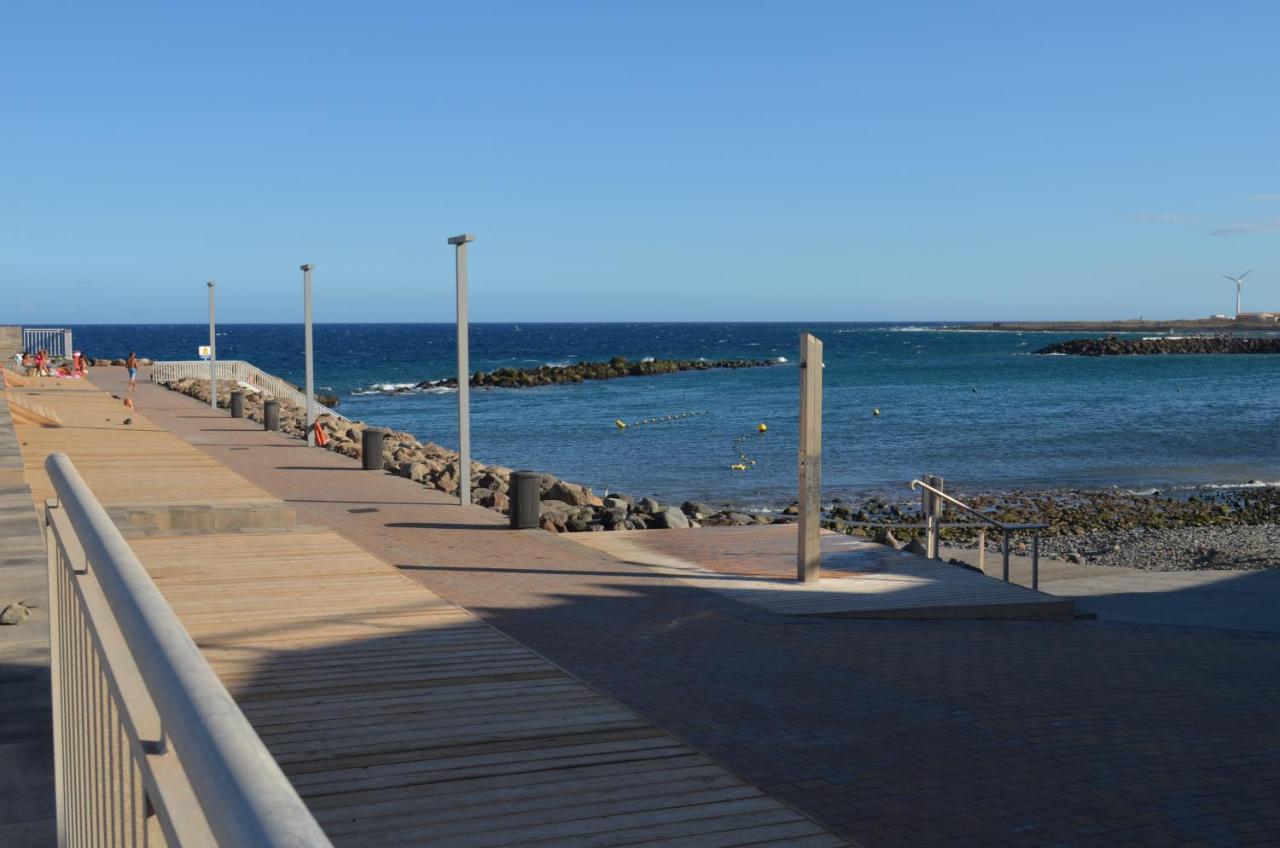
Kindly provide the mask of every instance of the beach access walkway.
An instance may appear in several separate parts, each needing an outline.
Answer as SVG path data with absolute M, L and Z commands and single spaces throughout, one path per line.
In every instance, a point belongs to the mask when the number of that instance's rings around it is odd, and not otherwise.
M 297 442 L 255 439 L 239 423 L 212 417 L 193 404 L 148 410 L 148 402 L 179 397 L 141 390 L 136 411 L 86 381 L 39 380 L 10 394 L 56 413 L 61 426 L 15 422 L 30 507 L 54 495 L 43 462 L 55 450 L 68 455 L 329 837 L 336 845 L 531 846 L 679 845 L 836 847 L 847 843 L 826 829 L 355 544 L 324 526 L 299 523 L 295 508 L 157 423 L 159 419 L 197 423 L 226 439 L 225 448 L 278 468 L 307 467 Z M 8 844 L 49 844 L 36 829 L 0 831 Z M 321 498 L 329 483 L 312 479 L 306 488 Z
M 296 509 L 299 522 L 327 528 L 487 623 L 764 789 L 865 848 L 924 846 L 1234 846 L 1280 844 L 1280 749 L 1280 640 L 1271 634 L 1082 621 L 903 621 L 778 614 L 543 531 L 507 531 L 505 518 L 392 475 L 360 471 L 352 460 L 287 439 L 155 385 L 141 385 L 137 394 L 139 410 Z M 123 385 L 122 369 L 96 369 L 92 378 L 107 387 Z

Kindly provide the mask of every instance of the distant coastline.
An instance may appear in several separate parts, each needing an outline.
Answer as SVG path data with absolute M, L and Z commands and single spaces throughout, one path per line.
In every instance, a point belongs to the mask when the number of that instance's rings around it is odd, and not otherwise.
M 1141 319 L 1131 319 L 1100 321 L 1026 321 L 980 322 L 947 325 L 938 329 L 947 330 L 1033 332 L 1145 332 L 1150 333 L 1185 332 L 1280 331 L 1280 321 L 1250 316 L 1238 319 L 1220 318 L 1155 320 Z

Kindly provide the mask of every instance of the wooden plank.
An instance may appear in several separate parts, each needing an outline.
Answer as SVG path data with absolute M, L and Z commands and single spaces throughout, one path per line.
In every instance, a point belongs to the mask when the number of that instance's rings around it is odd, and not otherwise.
M 822 371 L 823 367 L 822 342 L 808 332 L 800 335 L 800 368 L 801 378 L 799 424 L 799 517 L 797 563 L 797 579 L 803 583 L 816 582 L 820 577 L 822 410 Z
M 273 532 L 133 535 L 128 541 L 260 736 L 339 845 L 428 843 L 446 848 L 541 844 L 621 845 L 655 840 L 725 846 L 825 836 L 822 829 L 501 633 L 328 530 L 302 528 Z M 41 462 L 52 449 L 67 452 L 105 505 L 171 504 L 197 489 L 203 503 L 226 506 L 281 503 L 209 457 L 89 386 L 53 387 L 41 384 L 24 389 L 65 420 L 58 433 L 24 424 L 22 466 L 37 499 L 49 491 Z

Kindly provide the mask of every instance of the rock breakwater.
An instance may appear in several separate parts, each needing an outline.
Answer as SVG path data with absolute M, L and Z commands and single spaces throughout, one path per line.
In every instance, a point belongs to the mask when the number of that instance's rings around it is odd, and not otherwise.
M 1202 354 L 1280 354 L 1280 337 L 1194 336 L 1190 337 L 1121 338 L 1111 336 L 1103 338 L 1075 339 L 1048 345 L 1034 352 L 1042 355 L 1061 354 L 1085 356 L 1147 355 Z
M 634 362 L 619 356 L 606 361 L 591 361 L 568 365 L 544 365 L 535 369 L 504 368 L 488 372 L 477 372 L 470 377 L 469 386 L 481 388 L 523 388 L 568 383 L 579 383 L 589 380 L 607 380 L 630 376 L 646 376 L 691 371 L 768 367 L 779 363 L 773 359 L 668 360 L 648 359 Z M 457 388 L 457 377 L 418 383 L 416 389 Z

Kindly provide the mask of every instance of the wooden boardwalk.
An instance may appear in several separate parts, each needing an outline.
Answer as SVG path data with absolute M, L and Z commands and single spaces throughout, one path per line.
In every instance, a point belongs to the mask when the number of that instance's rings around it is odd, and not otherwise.
M 774 614 L 877 618 L 962 618 L 1071 619 L 1074 614 L 1073 602 L 960 568 L 844 535 L 824 531 L 821 536 L 822 580 L 803 584 L 795 581 L 796 525 L 759 526 L 703 528 L 693 533 L 683 530 L 651 530 L 572 534 L 564 537 L 631 563 L 645 566 Z
M 833 846 L 847 843 L 617 703 L 329 530 L 294 527 L 243 527 L 233 532 L 130 531 L 129 542 L 228 689 L 337 845 L 428 845 L 454 848 L 497 846 Z M 50 491 L 41 466 L 47 451 L 65 451 L 106 506 L 198 499 L 221 508 L 279 501 L 131 410 L 132 424 L 123 426 L 120 402 L 82 382 L 74 387 L 29 389 L 65 421 L 61 428 L 17 425 L 29 480 L 38 499 Z

